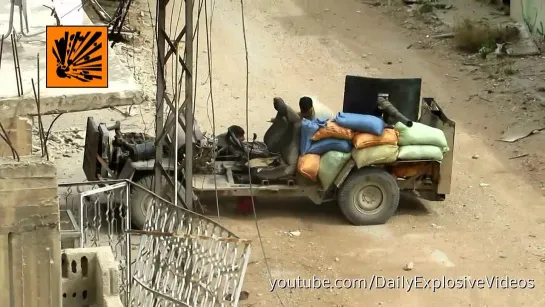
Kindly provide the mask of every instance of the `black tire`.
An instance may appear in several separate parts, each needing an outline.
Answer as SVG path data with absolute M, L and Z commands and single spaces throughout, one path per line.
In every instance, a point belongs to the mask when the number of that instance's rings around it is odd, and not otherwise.
M 131 190 L 130 211 L 131 209 L 131 222 L 136 229 L 143 229 L 146 219 L 147 210 L 153 198 L 148 192 L 137 187 L 133 187 Z M 154 175 L 150 174 L 142 177 L 135 182 L 136 183 L 153 192 L 153 183 Z M 170 195 L 172 190 L 171 186 L 167 184 L 166 180 L 163 176 L 162 186 L 164 187 L 160 195 L 162 197 L 166 200 L 172 202 Z M 185 189 L 180 181 L 178 187 L 180 195 L 185 195 Z
M 355 171 L 347 178 L 340 188 L 338 194 L 338 204 L 345 217 L 354 225 L 377 225 L 386 223 L 390 217 L 394 215 L 398 207 L 400 198 L 400 190 L 394 177 L 382 169 L 371 167 L 367 167 Z M 371 203 L 363 199 L 366 197 L 373 197 L 371 196 L 380 197 L 380 199 Z
M 130 208 L 131 212 L 131 222 L 136 229 L 143 229 L 146 219 L 147 208 L 153 199 L 151 195 L 148 192 L 137 187 L 133 187 L 131 190 Z M 152 191 L 153 175 L 148 175 L 139 179 L 134 183 L 136 183 Z

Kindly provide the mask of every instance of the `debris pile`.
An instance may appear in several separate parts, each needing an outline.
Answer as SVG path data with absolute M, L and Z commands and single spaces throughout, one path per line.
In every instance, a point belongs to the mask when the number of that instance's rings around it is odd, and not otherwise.
M 48 138 L 47 147 L 51 158 L 69 157 L 76 156 L 83 152 L 85 141 L 85 132 L 80 130 L 77 128 L 70 128 L 72 129 L 55 132 L 51 131 Z M 41 154 L 40 139 L 37 129 L 33 133 L 33 148 L 32 150 L 34 154 Z

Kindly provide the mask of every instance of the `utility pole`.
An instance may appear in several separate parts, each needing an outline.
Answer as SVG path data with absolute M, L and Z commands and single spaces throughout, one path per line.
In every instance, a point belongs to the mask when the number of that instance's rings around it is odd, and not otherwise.
M 170 0 L 185 2 L 185 24 L 180 33 L 176 33 L 174 41 L 166 35 L 166 10 L 169 0 L 157 0 L 156 12 L 157 62 L 156 123 L 155 160 L 154 171 L 155 177 L 153 189 L 155 193 L 163 197 L 167 195 L 160 195 L 165 189 L 165 184 L 171 186 L 173 193 L 171 200 L 175 203 L 179 203 L 175 200 L 182 200 L 181 205 L 192 210 L 193 206 L 192 168 L 193 158 L 193 128 L 194 124 L 193 113 L 193 6 L 193 0 Z M 181 107 L 178 106 L 179 97 L 175 97 L 174 103 L 166 94 L 166 69 L 168 61 L 172 56 L 174 61 L 179 61 L 178 65 L 183 68 L 183 73 L 185 77 L 185 100 Z M 186 182 L 185 195 L 178 195 L 178 163 L 177 159 L 178 139 L 177 135 L 183 131 L 177 131 L 180 126 L 185 129 L 185 164 L 184 177 Z M 162 162 L 164 157 L 163 149 L 166 137 L 171 134 L 170 150 L 168 150 L 170 161 L 174 167 L 174 177 L 164 169 Z M 185 53 L 178 53 L 179 42 L 185 37 Z M 182 121 L 178 114 L 185 111 L 185 121 Z M 165 121 L 165 108 L 171 115 Z M 175 74 L 174 78 L 179 79 Z

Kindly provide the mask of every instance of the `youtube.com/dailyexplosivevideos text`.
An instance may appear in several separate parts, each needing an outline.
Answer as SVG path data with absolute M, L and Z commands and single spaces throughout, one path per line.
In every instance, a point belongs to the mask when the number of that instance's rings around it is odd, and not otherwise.
M 349 279 L 336 279 L 320 278 L 316 276 L 309 278 L 304 278 L 274 279 L 270 281 L 270 291 L 285 289 L 349 289 L 372 290 L 406 290 L 407 292 L 415 290 L 426 290 L 434 292 L 442 290 L 483 289 L 511 289 L 530 290 L 535 289 L 535 281 L 532 279 L 513 278 L 508 276 L 487 276 L 478 278 L 474 278 L 469 276 L 457 277 L 452 277 L 427 278 L 423 276 L 414 276 L 410 277 L 404 276 L 390 277 L 373 275 L 367 278 Z

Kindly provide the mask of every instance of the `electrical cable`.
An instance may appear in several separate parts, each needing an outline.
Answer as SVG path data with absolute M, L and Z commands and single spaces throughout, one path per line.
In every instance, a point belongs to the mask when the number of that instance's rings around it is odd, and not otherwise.
M 245 21 L 244 14 L 244 0 L 240 0 L 241 12 L 242 28 L 245 52 L 246 72 L 245 100 L 246 104 L 246 128 L 248 132 L 249 126 L 249 58 L 247 41 Z M 258 220 L 255 207 L 255 203 L 253 193 L 251 173 L 250 167 L 248 167 L 250 194 L 254 218 L 256 228 L 260 244 L 269 278 L 269 281 L 272 282 L 272 275 L 270 267 L 268 260 L 266 256 L 264 245 L 259 226 Z M 284 307 L 284 304 L 277 290 L 274 291 L 280 303 L 280 305 Z M 250 162 L 250 151 L 247 151 L 247 158 Z
M 207 47 L 208 69 L 208 76 L 207 78 L 209 82 L 209 98 L 211 103 L 212 111 L 212 137 L 213 141 L 212 158 L 213 156 L 212 164 L 214 167 L 213 175 L 214 177 L 214 186 L 216 202 L 217 216 L 219 222 L 220 218 L 219 198 L 217 186 L 216 170 L 215 166 L 217 153 L 216 152 L 216 135 L 215 112 L 215 108 L 213 96 L 212 59 L 212 55 L 211 28 L 209 28 L 208 15 L 208 0 L 205 0 L 205 15 L 206 33 Z M 207 109 L 208 112 L 208 106 Z
M 210 17 L 209 28 L 209 36 L 211 42 L 212 36 L 212 25 L 215 8 L 215 0 L 211 0 L 212 6 Z M 207 79 L 201 84 L 203 85 L 207 83 L 209 81 L 208 78 L 212 78 L 211 77 L 210 73 L 207 77 Z M 207 100 L 207 112 L 208 110 L 208 99 L 211 99 L 210 94 Z M 209 50 L 211 53 L 211 43 L 210 46 L 210 50 Z M 212 92 L 209 93 L 212 94 Z

